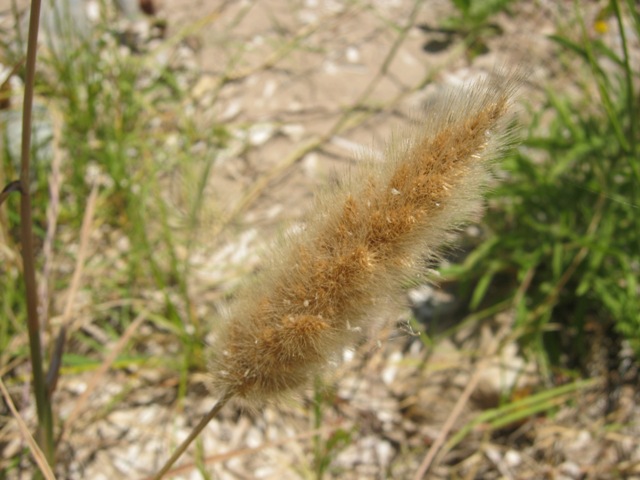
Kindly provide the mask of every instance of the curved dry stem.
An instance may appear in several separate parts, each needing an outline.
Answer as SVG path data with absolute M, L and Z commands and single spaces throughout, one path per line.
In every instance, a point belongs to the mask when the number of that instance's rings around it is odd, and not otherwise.
M 437 438 L 431 446 L 413 478 L 413 480 L 420 480 L 424 479 L 437 458 L 441 458 L 444 453 L 442 449 L 447 439 L 457 420 L 474 392 L 481 377 L 481 372 L 485 371 L 491 357 L 499 351 L 501 342 L 496 342 L 485 355 L 485 357 L 476 364 L 475 370 L 458 400 L 449 414 L 447 419 L 441 428 Z M 495 339 L 508 338 L 510 326 L 506 322 L 495 335 Z
M 161 469 L 153 476 L 148 478 L 150 480 L 160 480 L 164 475 L 168 473 L 170 469 L 191 444 L 198 436 L 206 426 L 220 411 L 228 402 L 234 394 L 227 392 L 213 406 L 207 415 L 206 414 L 193 429 L 189 435 L 174 452 L 170 458 L 165 463 Z
M 42 474 L 46 480 L 55 480 L 55 477 L 42 450 L 32 436 L 29 429 L 17 410 L 0 376 L 0 391 L 2 394 L 9 409 L 13 415 L 17 423 L 18 427 L 30 450 Z

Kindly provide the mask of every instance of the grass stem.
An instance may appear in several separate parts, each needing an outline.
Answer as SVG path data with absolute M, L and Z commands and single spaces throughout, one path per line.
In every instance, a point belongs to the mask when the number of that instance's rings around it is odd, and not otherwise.
M 32 114 L 34 91 L 35 70 L 41 1 L 33 0 L 31 4 L 26 63 L 25 86 L 23 109 L 20 185 L 21 197 L 20 209 L 22 254 L 27 305 L 27 321 L 31 361 L 33 376 L 33 384 L 38 420 L 38 432 L 37 439 L 49 463 L 54 464 L 53 423 L 51 406 L 43 371 L 38 305 L 33 242 L 30 183 L 30 157 Z
M 187 437 L 174 452 L 171 457 L 167 460 L 163 466 L 150 480 L 160 480 L 170 469 L 191 444 L 195 440 L 210 421 L 214 418 L 233 396 L 232 393 L 227 393 L 215 403 L 207 415 L 205 415 Z

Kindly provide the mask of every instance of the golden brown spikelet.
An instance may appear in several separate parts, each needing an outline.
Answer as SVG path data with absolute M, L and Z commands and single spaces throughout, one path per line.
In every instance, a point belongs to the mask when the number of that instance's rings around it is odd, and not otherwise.
M 337 189 L 320 195 L 305 230 L 282 240 L 271 256 L 270 262 L 256 279 L 241 292 L 213 347 L 213 384 L 217 390 L 252 402 L 267 400 L 303 385 L 321 368 L 355 340 L 376 306 L 422 258 L 436 255 L 448 236 L 480 209 L 482 191 L 489 177 L 489 166 L 511 142 L 508 128 L 509 110 L 517 80 L 513 76 L 478 82 L 445 94 L 432 105 L 414 135 L 387 150 L 385 161 L 377 164 L 369 162 Z

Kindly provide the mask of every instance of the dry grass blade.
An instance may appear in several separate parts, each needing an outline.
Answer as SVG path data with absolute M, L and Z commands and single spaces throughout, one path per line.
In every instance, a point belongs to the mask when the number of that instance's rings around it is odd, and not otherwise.
M 99 188 L 97 184 L 94 184 L 87 201 L 87 205 L 83 219 L 80 236 L 80 244 L 73 275 L 61 321 L 63 328 L 65 328 L 72 311 L 75 298 L 80 285 L 84 268 L 84 264 L 88 248 L 90 235 L 97 199 L 98 192 Z M 72 423 L 79 411 L 78 404 L 81 408 L 92 391 L 101 375 L 94 375 L 90 384 L 90 388 L 87 389 L 76 405 L 76 407 L 62 429 L 59 438 L 58 445 L 64 436 L 68 426 Z M 122 341 L 129 338 L 125 335 L 120 340 L 118 345 L 122 344 L 121 348 L 126 344 Z M 106 371 L 111 363 L 115 360 L 115 355 L 112 360 L 102 367 Z
M 221 78 L 221 82 L 237 81 L 245 78 L 257 72 L 271 69 L 274 67 L 291 52 L 294 51 L 300 42 L 320 29 L 325 29 L 330 28 L 339 19 L 353 13 L 348 10 L 344 12 L 341 11 L 327 18 L 323 18 L 321 22 L 320 21 L 304 26 L 300 30 L 289 36 L 286 43 L 275 51 L 258 66 L 245 69 L 225 75 Z
M 413 478 L 415 480 L 422 480 L 426 475 L 445 443 L 456 421 L 461 414 L 476 388 L 483 372 L 490 362 L 490 358 L 499 351 L 500 342 L 496 340 L 490 350 L 485 354 L 485 358 L 478 363 L 472 376 L 441 429 L 435 441 L 430 448 Z M 504 324 L 494 338 L 501 339 L 509 338 L 509 324 Z
M 73 424 L 84 411 L 84 407 L 89 397 L 93 392 L 111 366 L 115 361 L 120 353 L 126 346 L 131 337 L 143 322 L 146 318 L 144 311 L 129 325 L 114 347 L 97 370 L 91 377 L 85 390 L 78 400 L 69 416 L 64 423 L 58 444 L 69 434 L 72 429 Z
M 216 237 L 236 218 L 249 208 L 272 183 L 289 171 L 291 167 L 301 160 L 308 154 L 319 149 L 335 136 L 362 123 L 373 114 L 369 109 L 363 108 L 376 88 L 385 77 L 401 46 L 405 41 L 410 31 L 415 25 L 422 1 L 416 0 L 408 17 L 383 59 L 381 64 L 376 73 L 367 84 L 354 102 L 346 108 L 333 124 L 323 133 L 310 139 L 291 154 L 286 156 L 266 174 L 253 183 L 251 187 L 238 203 L 218 224 L 211 234 Z M 463 54 L 464 50 L 460 49 L 439 67 L 435 67 L 416 84 L 407 90 L 401 92 L 379 109 L 388 111 L 410 92 L 420 89 L 435 77 L 436 73 L 453 61 L 453 59 Z M 297 34 L 302 36 L 310 33 L 304 29 Z M 334 19 L 330 18 L 324 22 L 324 26 Z M 270 64 L 262 64 L 262 68 L 268 68 Z M 236 79 L 232 74 L 229 78 Z
M 481 361 L 477 366 L 475 371 L 445 422 L 440 430 L 437 438 L 431 446 L 414 477 L 414 480 L 422 480 L 428 472 L 436 457 L 445 443 L 454 425 L 474 391 L 481 377 L 482 369 L 487 365 L 487 361 Z
M 51 171 L 48 182 L 49 190 L 49 201 L 46 212 L 47 224 L 46 233 L 42 249 L 43 263 L 43 268 L 42 279 L 39 285 L 40 290 L 39 294 L 40 300 L 40 316 L 42 323 L 46 326 L 49 320 L 48 316 L 49 300 L 49 284 L 51 275 L 53 260 L 53 249 L 57 226 L 58 215 L 60 207 L 60 188 L 62 181 L 61 167 L 62 161 L 62 133 L 63 121 L 54 109 L 49 109 L 52 113 L 53 135 L 52 146 L 53 152 L 51 164 Z
M 19 192 L 20 190 L 20 182 L 18 181 L 14 181 L 10 183 L 0 192 L 0 205 L 7 199 L 12 192 Z
M 96 205 L 99 186 L 94 184 L 87 201 L 87 205 L 83 219 L 80 236 L 80 243 L 77 257 L 74 272 L 67 296 L 65 307 L 62 317 L 61 323 L 65 326 L 70 316 L 73 308 L 75 297 L 79 289 L 84 269 L 84 264 L 88 249 L 89 242 L 92 223 Z
M 308 439 L 320 435 L 329 434 L 335 431 L 340 425 L 316 429 L 306 432 L 285 439 L 265 443 L 257 447 L 240 449 L 225 453 L 212 455 L 205 458 L 204 463 L 208 465 L 227 461 L 233 458 L 257 453 L 266 449 L 285 445 L 290 442 Z M 186 474 L 192 471 L 195 465 L 188 464 L 166 471 L 167 475 L 177 475 Z M 152 480 L 151 477 L 145 480 Z
M 27 426 L 17 410 L 8 391 L 7 390 L 0 376 L 0 388 L 7 404 L 17 423 L 18 427 L 30 450 L 44 477 L 48 480 L 55 480 L 55 477 L 48 463 L 47 462 L 44 454 L 31 434 Z

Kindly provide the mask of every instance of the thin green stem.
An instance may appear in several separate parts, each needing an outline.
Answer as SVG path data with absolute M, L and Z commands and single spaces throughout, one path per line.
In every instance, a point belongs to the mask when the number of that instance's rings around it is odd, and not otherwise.
M 620 7 L 618 0 L 610 2 L 614 9 L 616 19 L 618 24 L 619 32 L 623 53 L 625 77 L 626 95 L 626 104 L 630 117 L 630 149 L 632 154 L 636 154 L 636 143 L 635 145 L 637 126 L 637 116 L 635 110 L 635 106 L 634 102 L 635 98 L 633 80 L 634 77 L 630 62 L 630 57 L 625 28 Z
M 630 123 L 629 128 L 629 140 L 630 166 L 637 181 L 640 181 L 640 169 L 636 160 L 638 148 L 637 145 L 638 120 L 635 106 L 636 98 L 634 90 L 634 74 L 631 67 L 630 56 L 622 14 L 618 0 L 610 2 L 613 6 L 618 25 L 620 38 L 622 46 L 624 63 L 626 94 L 626 105 L 629 116 Z M 637 26 L 640 26 L 640 18 L 634 15 L 633 7 L 631 12 L 632 20 Z
M 36 57 L 41 0 L 33 0 L 31 6 L 26 62 L 25 89 L 23 109 L 21 162 L 20 184 L 21 198 L 20 208 L 22 253 L 27 306 L 27 321 L 33 379 L 33 384 L 38 420 L 37 439 L 50 465 L 54 463 L 53 421 L 51 406 L 43 371 L 39 321 L 37 308 L 38 304 L 35 273 L 31 207 L 30 178 L 30 155 L 32 114 Z
M 585 53 L 594 78 L 601 97 L 602 106 L 606 112 L 617 139 L 624 151 L 629 151 L 629 145 L 611 96 L 607 77 L 600 67 L 594 51 L 594 46 L 588 35 L 586 24 L 578 2 L 574 0 L 574 4 L 579 16 L 579 24 Z

